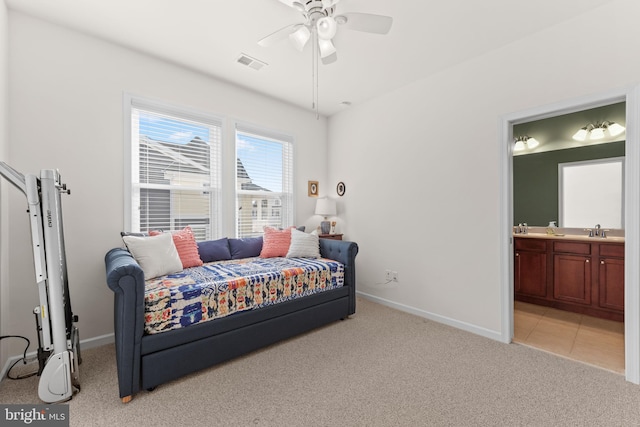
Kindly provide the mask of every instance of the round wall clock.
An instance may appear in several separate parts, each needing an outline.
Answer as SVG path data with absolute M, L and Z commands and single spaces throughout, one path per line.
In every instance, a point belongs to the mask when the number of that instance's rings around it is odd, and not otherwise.
M 346 188 L 345 184 L 343 182 L 339 182 L 336 187 L 337 193 L 339 196 L 343 196 L 345 194 Z

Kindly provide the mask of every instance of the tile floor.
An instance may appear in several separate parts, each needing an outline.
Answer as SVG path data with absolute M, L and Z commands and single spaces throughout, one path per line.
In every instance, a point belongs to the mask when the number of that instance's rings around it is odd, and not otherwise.
M 622 323 L 536 305 L 515 301 L 514 308 L 514 342 L 541 349 L 565 357 L 600 367 L 624 375 L 624 324 Z

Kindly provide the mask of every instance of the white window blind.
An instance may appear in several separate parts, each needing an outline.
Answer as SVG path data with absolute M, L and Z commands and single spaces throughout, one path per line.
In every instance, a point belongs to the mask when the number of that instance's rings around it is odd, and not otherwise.
M 278 227 L 284 228 L 293 224 L 294 213 L 293 180 L 293 142 L 291 137 L 278 134 L 247 125 L 236 124 L 236 193 L 237 215 L 237 237 L 247 237 L 261 235 L 265 226 Z
M 131 208 L 130 217 L 131 231 L 145 232 L 156 229 L 179 230 L 188 225 L 192 227 L 197 240 L 207 240 L 219 237 L 220 224 L 221 174 L 221 121 L 214 117 L 135 99 L 131 101 Z

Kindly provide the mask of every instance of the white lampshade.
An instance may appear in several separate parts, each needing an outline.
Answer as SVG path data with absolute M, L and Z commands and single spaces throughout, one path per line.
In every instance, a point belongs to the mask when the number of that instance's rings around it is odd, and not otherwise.
M 326 217 L 336 215 L 336 201 L 332 199 L 326 198 L 319 198 L 316 203 L 315 214 L 320 215 Z
M 331 40 L 318 39 L 318 43 L 320 50 L 320 54 L 321 58 L 324 58 L 336 52 L 336 49 Z
M 311 32 L 309 30 L 306 26 L 302 25 L 294 32 L 289 35 L 289 38 L 294 46 L 297 50 L 302 51 L 307 43 L 311 36 Z
M 585 140 L 588 133 L 588 132 L 586 128 L 582 128 L 576 132 L 572 137 L 574 140 L 583 141 Z
M 527 141 L 527 148 L 531 149 L 536 147 L 540 144 L 539 143 L 535 138 L 530 137 Z
M 615 136 L 619 135 L 625 131 L 625 127 L 622 126 L 614 122 L 613 122 L 609 124 L 607 130 L 608 128 L 609 133 L 611 136 Z
M 593 140 L 601 139 L 605 137 L 604 130 L 603 128 L 599 127 L 592 129 L 590 133 L 590 139 Z
M 325 16 L 317 21 L 316 25 L 319 38 L 325 40 L 331 40 L 335 35 L 337 31 L 337 24 L 334 18 L 330 16 Z
M 515 143 L 514 147 L 514 151 L 521 151 L 525 149 L 525 146 L 523 141 L 519 140 Z

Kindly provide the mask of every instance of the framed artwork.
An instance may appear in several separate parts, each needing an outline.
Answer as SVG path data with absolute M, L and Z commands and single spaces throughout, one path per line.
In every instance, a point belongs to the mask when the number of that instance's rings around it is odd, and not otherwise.
M 343 182 L 339 182 L 337 185 L 336 189 L 337 193 L 339 196 L 343 196 L 345 194 L 346 188 L 345 184 Z
M 318 181 L 308 181 L 308 196 L 311 197 L 318 197 L 319 191 L 319 185 Z

